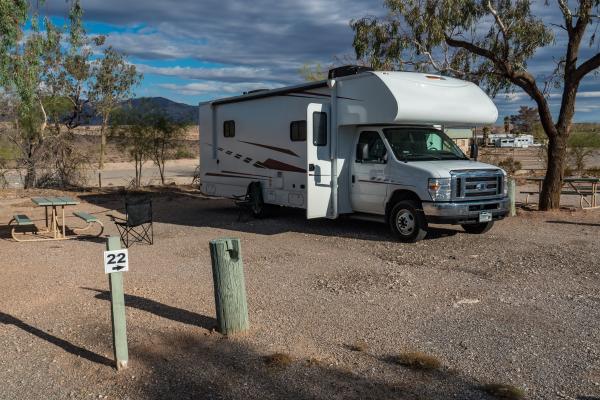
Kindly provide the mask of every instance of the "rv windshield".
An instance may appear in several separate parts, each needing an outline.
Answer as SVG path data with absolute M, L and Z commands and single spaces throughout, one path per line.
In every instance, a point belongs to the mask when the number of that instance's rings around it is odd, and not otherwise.
M 465 155 L 451 139 L 441 131 L 433 128 L 409 127 L 400 127 L 384 129 L 384 133 L 394 154 L 398 160 L 403 161 L 452 160 L 461 160 L 468 159 Z

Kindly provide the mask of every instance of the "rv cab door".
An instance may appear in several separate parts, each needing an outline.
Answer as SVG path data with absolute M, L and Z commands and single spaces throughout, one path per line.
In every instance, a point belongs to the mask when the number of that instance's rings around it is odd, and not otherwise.
M 306 207 L 308 219 L 314 218 L 329 217 L 333 215 L 332 196 L 330 146 L 331 145 L 329 115 L 329 108 L 327 104 L 318 104 L 310 103 L 307 108 L 307 186 L 307 196 Z

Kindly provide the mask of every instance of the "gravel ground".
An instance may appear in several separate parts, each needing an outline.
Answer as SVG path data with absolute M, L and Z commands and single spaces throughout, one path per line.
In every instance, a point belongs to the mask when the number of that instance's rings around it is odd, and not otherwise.
M 130 369 L 119 373 L 112 367 L 112 348 L 107 280 L 101 264 L 104 240 L 27 243 L 12 242 L 6 229 L 0 228 L 1 279 L 0 284 L 0 399 L 492 399 L 480 388 L 487 383 L 509 384 L 522 389 L 530 399 L 600 399 L 600 274 L 598 250 L 600 211 L 540 213 L 522 211 L 518 217 L 498 222 L 492 231 L 482 236 L 467 235 L 458 228 L 438 227 L 420 244 L 403 244 L 393 241 L 383 225 L 352 220 L 306 221 L 300 212 L 285 211 L 265 220 L 238 220 L 238 212 L 228 200 L 205 200 L 188 191 L 155 194 L 155 246 L 134 246 L 130 250 L 130 270 L 125 277 Z M 250 333 L 228 339 L 215 332 L 215 316 L 208 240 L 223 237 L 241 237 L 251 325 Z M 108 235 L 117 233 L 105 214 L 123 205 L 115 194 L 81 194 L 78 209 L 96 213 L 106 223 Z M 0 201 L 0 225 L 18 211 L 39 220 L 43 211 L 30 205 L 28 192 L 8 193 Z M 436 358 L 443 366 L 426 372 L 397 365 L 396 357 L 406 351 L 420 351 Z M 267 365 L 264 357 L 277 352 L 291 356 L 290 364 Z

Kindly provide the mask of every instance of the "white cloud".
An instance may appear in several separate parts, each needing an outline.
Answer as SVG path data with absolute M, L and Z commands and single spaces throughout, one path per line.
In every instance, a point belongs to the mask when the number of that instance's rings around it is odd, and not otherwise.
M 185 84 L 158 84 L 157 86 L 164 89 L 176 92 L 183 95 L 203 95 L 219 93 L 225 93 L 230 95 L 237 94 L 253 90 L 264 89 L 270 89 L 281 86 L 272 83 L 264 82 L 251 82 L 225 83 L 218 81 L 206 81 L 202 82 Z
M 165 76 L 171 76 L 186 79 L 200 80 L 207 79 L 216 79 L 224 81 L 285 81 L 290 77 L 282 76 L 275 76 L 269 68 L 261 67 L 245 67 L 247 66 L 214 68 L 186 67 L 177 66 L 171 67 L 156 67 L 144 64 L 137 64 L 136 66 L 139 71 L 145 74 L 153 74 Z

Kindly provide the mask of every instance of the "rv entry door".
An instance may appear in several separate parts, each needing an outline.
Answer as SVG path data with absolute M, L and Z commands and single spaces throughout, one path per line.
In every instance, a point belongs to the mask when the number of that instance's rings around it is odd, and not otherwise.
M 330 144 L 331 146 L 329 115 L 329 106 L 326 104 L 318 104 L 310 103 L 307 109 L 307 196 L 307 218 L 331 217 L 333 213 L 332 202 L 331 171 Z

